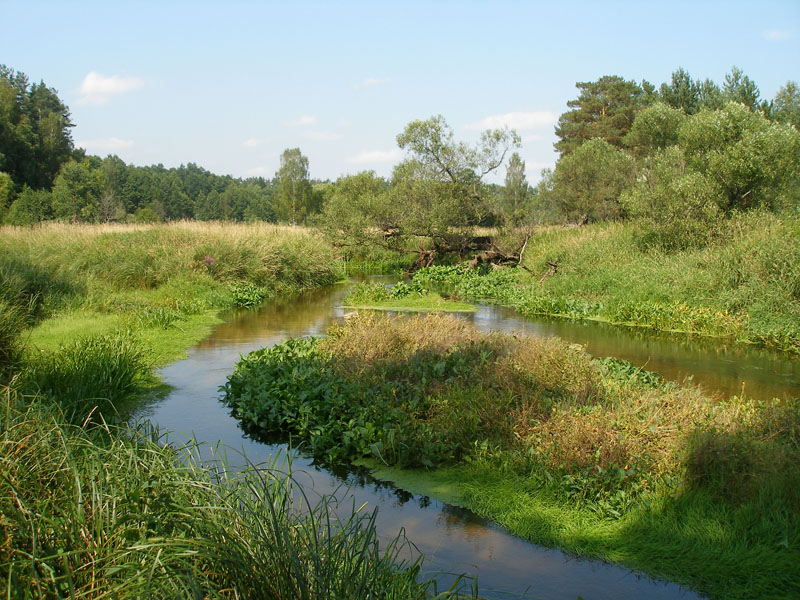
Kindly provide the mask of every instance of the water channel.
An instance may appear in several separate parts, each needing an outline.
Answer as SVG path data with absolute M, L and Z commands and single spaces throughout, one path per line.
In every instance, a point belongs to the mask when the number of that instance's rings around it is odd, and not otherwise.
M 445 589 L 459 573 L 476 578 L 482 598 L 598 599 L 647 598 L 657 599 L 698 598 L 696 594 L 677 585 L 640 576 L 627 569 L 533 545 L 511 535 L 489 521 L 467 511 L 428 498 L 416 496 L 354 473 L 335 475 L 317 467 L 309 460 L 298 456 L 293 461 L 293 471 L 307 493 L 345 495 L 356 504 L 378 509 L 378 532 L 387 541 L 401 530 L 425 557 L 425 570 L 437 574 Z M 218 442 L 243 453 L 251 463 L 259 463 L 286 449 L 283 445 L 262 444 L 248 437 L 219 400 L 219 390 L 241 355 L 295 336 L 320 335 L 344 313 L 339 305 L 349 286 L 341 285 L 251 311 L 230 313 L 209 337 L 188 352 L 189 357 L 162 369 L 160 375 L 173 389 L 170 394 L 138 415 L 171 432 L 171 439 L 192 435 L 199 441 Z M 712 392 L 723 394 L 745 392 L 758 397 L 800 396 L 800 364 L 775 353 L 758 349 L 672 337 L 648 335 L 640 331 L 594 323 L 548 320 L 533 321 L 520 318 L 512 309 L 482 305 L 476 313 L 462 315 L 483 330 L 513 331 L 536 336 L 555 335 L 586 346 L 595 356 L 615 355 L 679 381 L 689 376 Z M 237 456 L 230 451 L 227 458 L 235 465 Z

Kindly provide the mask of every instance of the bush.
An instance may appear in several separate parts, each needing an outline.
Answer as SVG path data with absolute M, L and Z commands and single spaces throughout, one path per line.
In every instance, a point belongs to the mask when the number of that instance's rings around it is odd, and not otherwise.
M 721 191 L 717 185 L 707 177 L 697 172 L 687 172 L 682 152 L 676 147 L 671 147 L 647 159 L 634 187 L 623 194 L 620 200 L 630 217 L 642 219 L 641 227 L 637 230 L 635 238 L 641 249 L 655 248 L 669 252 L 703 247 L 716 237 L 721 225 L 722 214 L 719 208 L 724 202 Z

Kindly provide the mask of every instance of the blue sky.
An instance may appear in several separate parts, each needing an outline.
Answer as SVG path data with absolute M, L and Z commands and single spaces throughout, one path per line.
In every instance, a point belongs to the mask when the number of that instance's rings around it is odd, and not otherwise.
M 800 81 L 800 1 L 724 2 L 501 2 L 234 2 L 21 2 L 0 0 L 0 62 L 54 88 L 71 109 L 76 143 L 101 156 L 112 153 L 135 165 L 162 163 L 169 168 L 191 161 L 219 174 L 274 176 L 283 149 L 298 146 L 309 159 L 312 178 L 332 178 L 370 168 L 385 176 L 402 157 L 394 140 L 408 122 L 442 113 L 459 139 L 474 141 L 483 127 L 507 123 L 523 137 L 522 157 L 526 160 L 529 180 L 536 181 L 540 168 L 554 165 L 554 122 L 577 93 L 574 83 L 612 74 L 660 85 L 681 65 L 696 79 L 711 78 L 719 83 L 735 64 L 757 83 L 763 97 L 771 99 L 786 80 Z

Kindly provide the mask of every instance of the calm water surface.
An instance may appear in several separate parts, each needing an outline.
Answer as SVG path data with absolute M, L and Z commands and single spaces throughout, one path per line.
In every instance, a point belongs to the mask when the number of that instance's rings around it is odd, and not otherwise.
M 355 473 L 335 475 L 317 467 L 309 460 L 298 456 L 293 461 L 294 474 L 307 492 L 319 494 L 336 493 L 349 506 L 351 501 L 379 509 L 377 523 L 380 537 L 391 540 L 401 529 L 425 557 L 425 569 L 437 573 L 445 588 L 455 575 L 464 573 L 477 578 L 481 595 L 486 598 L 599 599 L 650 598 L 654 599 L 699 598 L 695 594 L 676 585 L 639 576 L 628 570 L 527 543 L 471 512 L 423 497 L 415 496 Z M 344 313 L 338 306 L 348 286 L 339 286 L 268 306 L 258 311 L 233 313 L 205 340 L 189 351 L 189 357 L 160 370 L 162 378 L 175 389 L 164 399 L 142 411 L 139 415 L 174 433 L 172 439 L 192 435 L 199 441 L 220 442 L 245 454 L 250 462 L 258 463 L 286 450 L 285 445 L 262 444 L 249 438 L 219 400 L 219 390 L 241 355 L 279 342 L 288 337 L 321 334 Z M 639 331 L 596 324 L 546 320 L 528 321 L 519 318 L 513 310 L 483 305 L 476 313 L 464 316 L 482 330 L 516 331 L 528 335 L 544 336 L 555 335 L 583 345 L 596 356 L 614 355 L 663 374 L 668 378 L 681 380 L 690 376 L 710 391 L 727 394 L 745 391 L 762 397 L 800 395 L 800 371 L 797 363 L 758 349 L 704 343 L 682 338 L 650 337 Z M 229 452 L 230 462 L 244 464 L 244 459 Z

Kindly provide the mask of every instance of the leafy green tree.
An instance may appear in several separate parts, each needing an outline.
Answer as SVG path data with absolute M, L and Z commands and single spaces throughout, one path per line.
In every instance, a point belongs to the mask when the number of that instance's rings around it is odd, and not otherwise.
M 700 105 L 704 108 L 715 110 L 721 109 L 725 105 L 726 101 L 723 92 L 716 83 L 709 79 L 707 79 L 699 85 L 699 97 Z
M 683 152 L 676 146 L 670 146 L 647 158 L 634 186 L 621 194 L 620 201 L 629 217 L 642 219 L 642 227 L 634 229 L 638 244 L 645 248 L 657 248 L 668 252 L 706 245 L 717 233 L 721 221 L 722 213 L 719 207 L 723 199 L 722 189 L 711 178 L 699 172 L 688 169 Z
M 398 251 L 404 251 L 406 238 L 403 229 L 403 206 L 397 203 L 386 182 L 372 171 L 369 171 L 339 178 L 326 195 L 319 221 L 319 225 L 334 245 L 345 248 L 368 247 L 377 247 Z
M 555 224 L 561 221 L 562 216 L 560 213 L 558 205 L 555 200 L 555 180 L 554 169 L 546 168 L 541 171 L 541 179 L 533 188 L 530 193 L 530 209 L 523 223 L 538 225 L 551 224 Z
M 603 76 L 595 82 L 580 82 L 575 85 L 580 91 L 579 97 L 566 103 L 571 109 L 560 116 L 555 132 L 559 140 L 554 147 L 564 156 L 574 151 L 582 144 L 593 138 L 600 138 L 612 145 L 622 147 L 624 137 L 630 129 L 637 111 L 655 99 L 652 85 L 644 81 L 641 86 L 633 81 L 627 81 L 617 76 Z
M 777 93 L 774 100 L 772 114 L 773 118 L 780 122 L 793 125 L 796 129 L 800 130 L 800 89 L 795 81 L 788 81 L 785 85 L 780 88 Z
M 341 178 L 326 193 L 320 225 L 335 245 L 342 246 L 368 246 L 419 254 L 419 264 L 426 264 L 446 252 L 462 252 L 474 238 L 474 228 L 489 212 L 482 178 L 501 166 L 509 149 L 519 144 L 519 137 L 511 130 L 485 131 L 475 146 L 455 141 L 452 131 L 441 115 L 429 119 L 410 122 L 397 138 L 399 146 L 408 151 L 407 158 L 395 167 L 390 186 L 371 172 Z
M 161 220 L 159 216 L 153 209 L 147 206 L 137 209 L 134 215 L 134 222 L 138 224 L 144 224 L 157 223 Z
M 663 83 L 660 88 L 659 94 L 661 101 L 673 108 L 678 109 L 687 114 L 693 114 L 699 111 L 701 107 L 701 95 L 700 86 L 697 82 L 693 81 L 690 75 L 682 68 L 672 73 L 670 84 Z
M 620 218 L 625 215 L 619 201 L 620 193 L 634 181 L 634 160 L 625 152 L 615 147 L 603 139 L 597 138 L 585 143 L 569 154 L 561 157 L 555 171 L 555 199 L 561 213 L 568 220 L 574 222 L 596 221 Z
M 244 221 L 259 221 L 276 222 L 276 217 L 273 209 L 272 196 L 272 187 L 269 183 L 262 179 L 259 181 L 255 180 L 251 180 L 246 184 L 249 191 L 248 202 L 244 214 Z
M 525 218 L 525 214 L 528 208 L 528 192 L 529 188 L 525 173 L 525 163 L 516 151 L 510 157 L 506 168 L 505 185 L 502 196 L 503 200 L 503 216 L 509 221 L 515 224 L 521 223 Z
M 55 218 L 75 222 L 94 222 L 97 217 L 98 203 L 102 187 L 99 172 L 90 170 L 88 162 L 80 162 L 70 161 L 63 166 L 55 181 L 53 188 L 52 201 L 53 211 Z
M 678 143 L 678 131 L 686 116 L 681 108 L 677 108 L 658 102 L 640 111 L 636 116 L 630 131 L 625 138 L 625 144 L 629 147 L 638 155 L 646 155 L 658 150 L 674 145 Z
M 484 220 L 491 212 L 491 208 L 485 200 L 483 178 L 501 166 L 510 149 L 520 146 L 520 138 L 513 130 L 499 129 L 482 131 L 479 142 L 474 146 L 455 141 L 452 130 L 440 114 L 425 120 L 411 121 L 397 138 L 398 146 L 408 151 L 408 157 L 395 167 L 392 180 L 397 200 L 404 208 L 401 228 L 409 234 L 431 238 L 436 254 L 461 249 L 473 236 L 473 227 Z
M 726 100 L 737 102 L 742 104 L 752 111 L 758 110 L 759 104 L 760 91 L 755 83 L 737 67 L 733 66 L 730 73 L 725 76 L 725 81 L 723 84 L 723 92 Z
M 132 214 L 147 203 L 150 197 L 151 179 L 149 172 L 145 168 L 137 167 L 128 167 L 127 174 L 124 181 L 121 199 L 127 214 Z
M 722 108 L 726 101 L 723 92 L 711 79 L 707 79 L 702 82 L 693 80 L 687 71 L 680 68 L 671 74 L 671 82 L 662 84 L 659 93 L 660 100 L 670 106 L 681 110 L 686 114 L 695 114 L 704 108 L 717 109 Z
M 720 208 L 727 212 L 763 206 L 775 210 L 784 205 L 796 203 L 800 183 L 800 133 L 792 126 L 767 120 L 762 114 L 752 112 L 742 104 L 731 102 L 719 111 L 704 110 L 686 120 L 679 129 L 679 143 L 685 155 L 688 166 L 708 177 L 718 185 L 723 193 Z
M 14 182 L 9 174 L 0 172 L 0 223 L 1 223 L 11 203 L 14 196 Z
M 208 221 L 213 220 L 221 220 L 224 218 L 220 203 L 220 194 L 213 188 L 207 195 L 200 198 L 195 209 L 195 215 L 198 220 Z
M 30 85 L 26 75 L 0 64 L 0 170 L 10 175 L 18 188 L 25 185 L 35 189 L 50 188 L 60 168 L 72 156 L 73 144 L 70 130 L 73 126 L 68 109 L 57 96 L 57 92 L 43 83 Z
M 276 175 L 276 195 L 274 205 L 274 211 L 279 220 L 295 225 L 304 221 L 308 215 L 314 212 L 312 188 L 309 178 L 309 162 L 307 157 L 302 154 L 299 148 L 285 149 L 280 158 L 280 167 Z
M 53 218 L 52 207 L 52 193 L 46 190 L 35 190 L 25 186 L 22 191 L 16 198 L 6 213 L 4 220 L 6 224 L 22 226 L 30 225 Z

